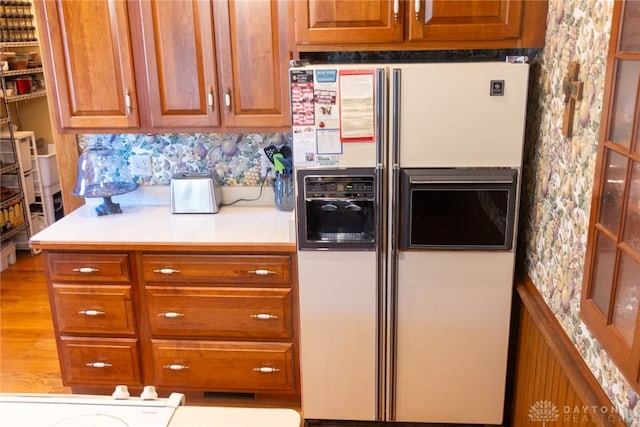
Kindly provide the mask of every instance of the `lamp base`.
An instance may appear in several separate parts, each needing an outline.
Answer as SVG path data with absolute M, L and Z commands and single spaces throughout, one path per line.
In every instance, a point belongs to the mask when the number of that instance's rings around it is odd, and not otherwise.
M 98 215 L 99 216 L 122 213 L 122 211 L 119 204 L 112 202 L 111 197 L 111 196 L 103 197 L 104 202 L 100 205 L 95 208 Z

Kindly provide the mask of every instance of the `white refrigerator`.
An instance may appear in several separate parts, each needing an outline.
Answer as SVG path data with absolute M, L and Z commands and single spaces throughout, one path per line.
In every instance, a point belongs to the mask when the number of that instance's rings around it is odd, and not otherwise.
M 315 250 L 298 249 L 302 415 L 305 419 L 496 424 L 503 422 L 517 223 L 529 68 L 527 63 L 499 62 L 472 63 L 301 65 L 290 69 L 294 170 L 342 171 L 346 168 L 372 168 L 376 175 L 376 244 L 363 250 L 341 249 L 339 241 Z M 501 233 L 500 237 L 472 237 L 477 216 L 486 216 Z M 304 192 L 299 181 L 296 186 L 298 235 L 304 235 L 303 227 L 310 227 L 304 208 Z M 468 214 L 476 203 L 482 214 Z M 482 183 L 466 185 L 480 175 Z

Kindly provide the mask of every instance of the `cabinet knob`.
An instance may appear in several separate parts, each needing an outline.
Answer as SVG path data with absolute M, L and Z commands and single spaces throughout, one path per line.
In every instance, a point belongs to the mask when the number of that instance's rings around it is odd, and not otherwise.
M 170 364 L 168 365 L 164 365 L 163 367 L 164 369 L 168 369 L 174 371 L 179 371 L 188 369 L 190 368 L 186 365 L 176 364 Z
M 85 366 L 89 367 L 102 369 L 103 368 L 107 368 L 112 366 L 113 365 L 107 362 L 90 362 L 85 364 L 87 365 Z
M 210 86 L 207 95 L 208 110 L 209 112 L 213 112 L 214 110 L 214 94 L 212 86 L 211 88 Z
M 167 275 L 169 274 L 180 273 L 180 270 L 178 269 L 167 268 L 163 268 L 161 269 L 154 269 L 153 272 Z
M 276 315 L 264 313 L 259 313 L 257 314 L 253 314 L 249 316 L 252 318 L 253 318 L 261 320 L 273 320 L 278 319 L 278 316 Z
M 131 114 L 132 106 L 131 97 L 129 89 L 125 89 L 125 94 L 124 98 L 125 104 L 125 115 L 128 116 Z
M 276 373 L 280 371 L 278 368 L 268 367 L 257 367 L 252 369 L 254 370 L 252 371 L 263 373 Z
M 100 270 L 96 268 L 90 267 L 81 267 L 79 268 L 75 268 L 71 271 L 78 272 L 84 274 L 99 272 Z
M 225 91 L 224 97 L 225 101 L 225 109 L 227 112 L 231 111 L 231 91 L 228 87 Z
M 90 310 L 82 310 L 78 312 L 79 314 L 84 315 L 90 317 L 95 317 L 102 316 L 106 314 L 104 311 L 92 309 L 88 309 Z
M 255 270 L 251 270 L 247 273 L 251 274 L 263 276 L 270 275 L 275 275 L 276 273 L 275 271 L 264 269 L 259 269 Z
M 183 313 L 175 312 L 165 312 L 163 313 L 159 313 L 158 316 L 168 318 L 173 318 L 184 317 L 184 315 Z

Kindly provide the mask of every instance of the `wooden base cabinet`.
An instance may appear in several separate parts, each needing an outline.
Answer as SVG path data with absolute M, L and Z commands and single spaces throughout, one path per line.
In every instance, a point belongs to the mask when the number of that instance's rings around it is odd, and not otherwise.
M 128 253 L 84 253 L 62 252 L 46 254 L 46 264 L 53 321 L 56 334 L 63 381 L 65 385 L 72 386 L 89 384 L 94 385 L 107 385 L 126 384 L 130 386 L 140 386 L 142 377 L 140 353 L 134 306 L 135 283 Z
M 143 305 L 151 338 L 155 380 L 158 387 L 172 387 L 182 384 L 224 392 L 275 392 L 294 393 L 297 387 L 294 317 L 295 290 L 292 272 L 292 255 L 246 254 L 219 255 L 215 254 L 167 254 L 143 253 L 141 259 Z
M 64 384 L 80 391 L 101 390 L 123 384 L 135 389 L 154 384 L 160 391 L 243 394 L 286 396 L 287 404 L 300 398 L 297 334 L 297 281 L 295 252 L 267 253 L 262 247 L 258 253 L 181 252 L 131 251 L 123 253 L 104 251 L 45 251 L 49 293 Z

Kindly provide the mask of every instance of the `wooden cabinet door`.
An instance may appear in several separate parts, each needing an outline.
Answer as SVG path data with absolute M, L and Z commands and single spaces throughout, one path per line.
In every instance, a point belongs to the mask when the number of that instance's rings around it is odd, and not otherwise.
M 40 25 L 46 26 L 43 48 L 45 69 L 50 76 L 48 83 L 55 91 L 55 99 L 60 126 L 66 129 L 114 128 L 135 128 L 139 126 L 131 42 L 129 28 L 129 19 L 126 2 L 120 1 L 96 0 L 88 1 L 63 0 L 45 0 L 36 4 Z
M 218 106 L 216 102 L 216 61 L 214 49 L 214 36 L 212 3 L 206 1 L 144 0 L 131 3 L 132 22 L 140 22 L 139 29 L 134 29 L 134 35 L 141 37 L 144 58 L 137 68 L 139 81 L 145 83 L 145 106 L 149 112 L 149 126 L 153 128 L 210 127 L 220 126 Z
M 401 42 L 403 38 L 403 25 L 400 21 L 401 13 L 400 8 L 405 6 L 401 0 L 356 0 L 352 1 L 332 0 L 298 0 L 293 2 L 295 21 L 295 38 L 297 44 L 329 44 Z
M 522 28 L 523 0 L 462 0 L 458 1 L 442 0 L 420 0 L 412 4 L 412 10 L 406 15 L 409 41 L 465 41 L 502 40 L 520 37 Z
M 218 0 L 214 2 L 214 20 L 216 28 L 216 50 L 218 57 L 220 80 L 220 102 L 222 106 L 223 121 L 226 127 L 290 127 L 290 115 L 288 81 L 288 70 L 290 55 L 288 44 L 287 21 L 287 2 L 283 0 Z

